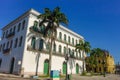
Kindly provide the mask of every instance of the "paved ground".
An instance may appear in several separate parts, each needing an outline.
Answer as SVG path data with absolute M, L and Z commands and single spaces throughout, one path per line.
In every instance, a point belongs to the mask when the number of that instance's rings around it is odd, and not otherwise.
M 106 77 L 100 76 L 88 76 L 90 77 L 86 76 L 74 75 L 72 75 L 72 80 L 120 80 L 120 75 L 111 74 L 107 74 Z M 0 72 L 0 80 L 34 80 L 32 79 L 26 78 L 22 78 L 19 76 L 7 74 L 1 74 Z M 46 79 L 39 79 L 42 80 L 48 80 Z M 63 80 L 65 79 L 60 79 Z
M 120 75 L 111 74 L 107 74 L 106 77 L 100 76 L 88 76 L 90 77 L 84 76 L 74 75 L 72 76 L 72 80 L 120 80 Z

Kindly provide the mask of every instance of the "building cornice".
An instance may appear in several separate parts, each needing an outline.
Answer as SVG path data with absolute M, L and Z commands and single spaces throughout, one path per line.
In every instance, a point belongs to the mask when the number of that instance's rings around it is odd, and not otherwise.
M 37 17 L 37 16 L 41 14 L 37 11 L 33 9 L 31 9 L 29 10 L 24 13 L 19 17 L 14 20 L 4 27 L 1 29 L 4 30 L 10 27 L 21 20 L 22 19 L 30 15 L 31 14 Z M 81 39 L 85 39 L 83 37 L 78 34 L 67 28 L 62 26 L 61 24 L 60 27 L 58 27 L 73 35 Z

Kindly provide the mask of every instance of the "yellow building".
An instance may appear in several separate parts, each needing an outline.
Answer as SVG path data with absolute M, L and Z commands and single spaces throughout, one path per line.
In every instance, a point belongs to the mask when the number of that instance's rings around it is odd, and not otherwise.
M 95 72 L 102 73 L 104 73 L 104 71 L 108 73 L 115 73 L 115 69 L 114 58 L 107 52 L 105 52 L 105 55 L 101 57 L 96 57 L 95 61 L 96 59 L 96 65 L 92 66 L 93 69 L 91 69 Z M 90 71 L 91 70 L 87 70 L 90 69 L 90 65 L 88 64 L 86 64 L 86 70 Z M 89 58 L 88 56 L 87 58 Z
M 98 64 L 95 69 L 95 72 L 104 72 L 104 71 L 108 73 L 114 73 L 115 71 L 115 69 L 114 58 L 109 54 L 106 55 L 102 57 L 99 57 L 97 58 L 98 62 Z

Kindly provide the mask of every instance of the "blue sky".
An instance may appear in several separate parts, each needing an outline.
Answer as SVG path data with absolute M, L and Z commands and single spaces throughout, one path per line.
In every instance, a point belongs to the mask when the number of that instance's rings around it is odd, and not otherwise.
M 36 10 L 37 10 L 42 13 L 44 9 L 44 8 L 49 7 L 47 8 L 53 9 L 57 6 L 58 6 L 62 9 L 60 10 L 65 13 L 69 20 L 69 24 L 68 28 L 78 33 L 83 36 L 84 36 L 85 39 L 91 43 L 92 48 L 94 48 L 98 47 L 103 49 L 107 49 L 115 59 L 115 63 L 116 62 L 120 61 L 120 4 L 120 0 L 2 0 L 0 3 L 0 28 L 1 28 L 19 16 L 23 13 L 31 8 L 33 8 Z M 1 36 L 1 32 L 0 34 Z

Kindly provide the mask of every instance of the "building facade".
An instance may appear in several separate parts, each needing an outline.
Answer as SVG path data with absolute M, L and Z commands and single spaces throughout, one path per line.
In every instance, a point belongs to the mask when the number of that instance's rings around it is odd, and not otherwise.
M 0 43 L 0 72 L 17 74 L 28 75 L 35 75 L 37 65 L 37 61 L 39 63 L 38 65 L 38 73 L 41 74 L 48 74 L 48 69 L 49 63 L 48 65 L 49 59 L 49 40 L 45 38 L 42 35 L 43 30 L 44 32 L 44 27 L 40 27 L 38 30 L 39 25 L 38 25 L 40 20 L 37 19 L 37 16 L 41 14 L 33 9 L 31 9 L 4 27 L 2 29 L 2 35 Z M 83 55 L 78 52 L 75 51 L 75 45 L 80 42 L 78 41 L 81 39 L 83 39 L 83 37 L 65 27 L 61 25 L 60 26 L 57 30 L 57 38 L 53 46 L 52 66 L 52 70 L 57 70 L 61 71 L 62 75 L 66 73 L 66 67 L 65 54 L 70 53 L 68 54 L 73 54 L 74 58 L 70 58 L 68 62 L 68 73 L 77 74 L 82 72 L 82 66 L 83 62 L 82 59 Z M 39 58 L 39 62 L 38 61 Z

